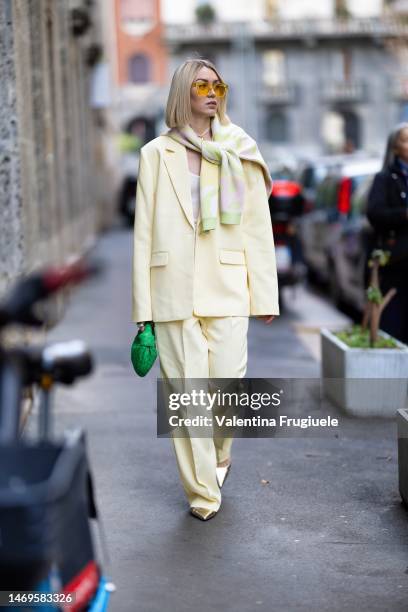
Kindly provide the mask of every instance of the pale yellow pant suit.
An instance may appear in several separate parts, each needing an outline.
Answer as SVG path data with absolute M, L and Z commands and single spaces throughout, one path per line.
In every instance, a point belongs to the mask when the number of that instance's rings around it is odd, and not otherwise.
M 201 317 L 193 314 L 191 318 L 178 321 L 162 322 L 155 322 L 156 342 L 159 354 L 161 375 L 162 379 L 183 378 L 201 378 L 205 379 L 218 378 L 241 378 L 245 376 L 247 365 L 247 337 L 249 318 L 244 316 Z M 233 437 L 179 437 L 171 435 L 180 476 L 190 507 L 198 507 L 218 510 L 221 504 L 221 494 L 216 477 L 216 465 L 230 457 Z M 200 220 L 200 210 L 195 214 Z M 196 240 L 200 240 L 199 233 Z
M 270 314 L 279 314 L 277 273 L 271 220 L 263 172 L 259 164 L 244 160 L 245 198 L 241 226 L 217 224 L 217 228 L 205 236 L 194 230 L 193 199 L 188 177 L 189 170 L 186 147 L 164 134 L 141 147 L 135 216 L 132 301 L 132 321 L 154 321 L 162 378 L 203 379 L 238 379 L 245 376 L 247 364 L 247 336 L 249 317 Z M 172 435 L 180 476 L 190 505 L 218 511 L 221 501 L 221 493 L 216 480 L 216 464 L 230 457 L 232 438 L 210 437 L 181 437 Z M 209 181 L 220 184 L 220 167 L 202 158 Z
M 201 317 L 193 315 L 191 318 L 179 321 L 161 322 L 155 323 L 156 341 L 159 354 L 162 378 L 240 378 L 245 376 L 247 365 L 247 346 L 248 316 L 212 317 Z M 182 483 L 190 505 L 216 510 L 221 506 L 221 494 L 216 478 L 216 464 L 230 458 L 233 437 L 172 437 Z

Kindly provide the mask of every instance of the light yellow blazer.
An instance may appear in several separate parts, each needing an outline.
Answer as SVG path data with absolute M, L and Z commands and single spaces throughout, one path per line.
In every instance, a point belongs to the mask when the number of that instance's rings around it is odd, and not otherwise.
M 224 316 L 279 315 L 277 274 L 273 233 L 266 191 L 261 167 L 253 162 L 243 160 L 246 183 L 246 194 L 241 225 L 223 225 L 218 222 L 215 229 L 203 234 L 195 231 L 189 172 L 186 147 L 167 136 L 161 135 L 143 146 L 141 150 L 136 198 L 133 262 L 132 318 L 134 322 L 153 320 L 159 322 L 187 319 L 193 316 Z M 208 165 L 215 184 L 219 184 L 219 166 L 202 159 L 202 163 Z

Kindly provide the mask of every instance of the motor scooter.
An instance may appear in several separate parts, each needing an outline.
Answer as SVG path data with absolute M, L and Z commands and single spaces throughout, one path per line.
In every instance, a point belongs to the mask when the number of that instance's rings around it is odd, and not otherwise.
M 275 180 L 269 200 L 269 204 L 274 238 L 279 287 L 293 286 L 303 281 L 306 275 L 306 267 L 303 257 L 302 248 L 297 225 L 297 219 L 304 213 L 305 200 L 300 186 L 297 182 L 290 180 Z

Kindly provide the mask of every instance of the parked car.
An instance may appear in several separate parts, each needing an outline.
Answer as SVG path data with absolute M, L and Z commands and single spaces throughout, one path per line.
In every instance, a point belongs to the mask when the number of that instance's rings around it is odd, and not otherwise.
M 366 298 L 365 293 L 368 278 L 367 271 L 367 258 L 374 244 L 374 232 L 366 217 L 367 199 L 374 175 L 370 175 L 363 180 L 356 189 L 351 199 L 350 213 L 343 222 L 342 227 L 332 248 L 333 267 L 329 285 L 332 299 L 336 304 L 346 303 L 352 306 L 361 313 L 364 307 Z
M 320 156 L 316 158 L 299 160 L 296 175 L 296 180 L 300 183 L 305 199 L 305 203 L 306 211 L 312 208 L 316 198 L 317 188 L 328 175 L 339 170 L 342 166 L 355 160 L 356 161 L 367 158 L 367 154 L 363 151 L 357 151 L 353 153 Z
M 337 303 L 344 300 L 353 304 L 356 308 L 361 309 L 364 298 L 364 259 L 370 237 L 370 227 L 365 218 L 364 206 L 370 183 L 374 175 L 381 167 L 381 160 L 376 158 L 355 159 L 344 161 L 338 165 L 336 169 L 330 171 L 317 187 L 312 209 L 303 216 L 300 226 L 300 232 L 304 257 L 311 276 L 317 278 L 328 285 L 333 299 Z

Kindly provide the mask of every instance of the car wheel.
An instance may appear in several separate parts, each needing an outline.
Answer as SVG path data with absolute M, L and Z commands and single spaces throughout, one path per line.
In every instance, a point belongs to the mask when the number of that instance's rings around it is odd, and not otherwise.
M 125 210 L 125 216 L 126 222 L 129 227 L 133 226 L 134 222 L 135 212 L 135 197 L 134 195 L 130 195 L 126 203 Z
M 306 279 L 308 284 L 313 285 L 319 284 L 318 283 L 318 278 L 316 273 L 309 265 L 307 266 Z
M 134 222 L 135 207 L 136 199 L 136 188 L 137 184 L 135 180 L 131 179 L 126 179 L 123 184 L 120 195 L 119 200 L 119 210 L 127 225 L 132 226 Z

